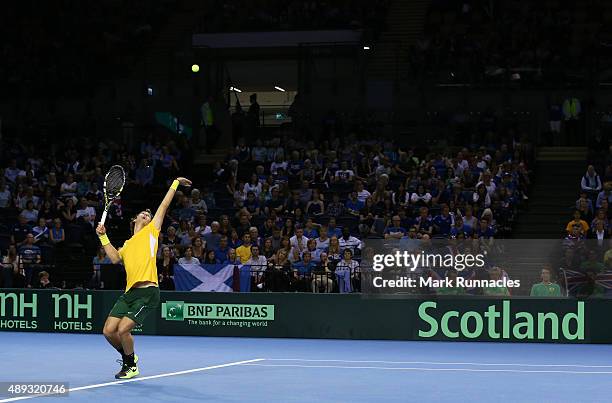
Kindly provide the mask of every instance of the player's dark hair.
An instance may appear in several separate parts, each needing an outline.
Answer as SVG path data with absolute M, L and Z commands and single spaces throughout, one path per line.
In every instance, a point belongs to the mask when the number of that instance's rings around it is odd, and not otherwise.
M 144 209 L 146 210 L 142 210 L 131 218 L 130 223 L 130 228 L 132 233 L 134 232 L 135 222 L 136 219 L 139 213 L 145 211 L 143 212 L 147 212 L 151 217 L 152 219 L 153 215 L 150 209 Z

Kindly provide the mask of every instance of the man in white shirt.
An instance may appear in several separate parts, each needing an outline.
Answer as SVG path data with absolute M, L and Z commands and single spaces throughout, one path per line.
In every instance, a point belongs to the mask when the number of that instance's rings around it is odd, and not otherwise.
M 334 176 L 334 181 L 338 183 L 349 183 L 349 182 L 353 181 L 354 175 L 354 174 L 353 170 L 349 169 L 348 168 L 348 164 L 345 160 L 341 164 L 341 169 L 337 170 Z
M 327 250 L 329 247 L 328 226 L 326 225 L 322 225 L 320 229 L 320 236 L 315 240 L 316 242 L 316 249 L 322 252 L 323 251 Z
M 189 201 L 189 207 L 190 207 L 200 213 L 202 213 L 206 214 L 208 210 L 206 203 L 200 196 L 200 192 L 199 190 L 194 188 L 191 192 L 191 197 Z
M 9 181 L 14 183 L 18 177 L 23 176 L 21 177 L 26 176 L 26 175 L 25 171 L 17 167 L 17 165 L 16 160 L 12 159 L 9 166 L 5 170 L 5 176 Z
M 487 172 L 484 172 L 482 176 L 482 180 L 480 181 L 476 184 L 476 189 L 481 184 L 483 184 L 487 190 L 487 192 L 489 196 L 493 196 L 496 190 L 496 183 L 491 180 L 492 178 L 491 173 Z
M 263 275 L 267 267 L 267 258 L 264 256 L 259 254 L 259 246 L 255 245 L 251 245 L 251 256 L 245 263 L 245 265 L 251 266 L 251 275 L 254 277 L 258 277 Z
M 281 157 L 277 155 L 277 156 L 274 162 L 272 162 L 271 166 L 270 171 L 272 175 L 276 175 L 279 168 L 281 168 L 286 171 L 288 163 L 285 161 L 283 161 Z
M 193 257 L 193 250 L 191 246 L 188 246 L 185 250 L 185 256 L 179 259 L 178 263 L 182 265 L 189 265 L 200 264 L 200 260 L 195 257 Z
M 202 237 L 206 234 L 210 233 L 212 231 L 211 227 L 207 224 L 207 220 L 206 215 L 201 214 L 203 215 L 198 216 L 198 222 L 196 226 L 195 227 L 195 232 L 201 237 Z
M 82 197 L 80 201 L 80 205 L 76 212 L 76 219 L 83 218 L 83 220 L 93 226 L 95 222 L 96 213 L 93 207 L 87 205 L 87 198 Z
M 296 227 L 295 234 L 295 235 L 290 238 L 290 243 L 293 248 L 296 248 L 300 255 L 303 251 L 307 249 L 307 246 L 308 238 L 305 237 L 303 233 L 304 232 L 302 227 Z
M 77 183 L 73 178 L 72 174 L 67 174 L 66 177 L 65 181 L 60 185 L 60 193 L 61 197 L 66 197 L 75 196 L 77 188 Z
M 370 197 L 371 193 L 367 190 L 365 189 L 362 181 L 357 181 L 356 184 L 356 188 L 357 196 L 358 200 L 365 204 L 366 199 Z
M 602 187 L 601 179 L 598 174 L 597 174 L 593 165 L 589 165 L 586 174 L 582 177 L 581 182 L 581 189 L 591 195 L 593 194 L 596 195 L 601 191 Z
M 455 172 L 456 176 L 461 176 L 463 173 L 463 171 L 469 168 L 469 163 L 464 157 L 464 155 L 462 151 L 458 152 L 456 159 Z

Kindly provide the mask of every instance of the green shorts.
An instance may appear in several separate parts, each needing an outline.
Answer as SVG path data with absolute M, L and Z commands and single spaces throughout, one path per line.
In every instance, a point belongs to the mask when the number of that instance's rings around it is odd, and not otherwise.
M 141 326 L 146 316 L 158 307 L 160 300 L 160 291 L 158 287 L 146 287 L 144 288 L 132 288 L 118 298 L 109 315 L 110 316 L 119 318 L 128 317 Z

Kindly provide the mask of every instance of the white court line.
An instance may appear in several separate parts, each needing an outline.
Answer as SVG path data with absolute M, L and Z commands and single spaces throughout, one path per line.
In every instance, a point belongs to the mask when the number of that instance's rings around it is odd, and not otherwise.
M 391 361 L 369 360 L 349 360 L 327 359 L 313 359 L 291 358 L 266 358 L 265 361 L 289 361 L 312 362 L 328 362 L 351 363 L 369 363 L 373 364 L 377 363 L 388 364 L 412 364 L 435 365 L 457 365 L 480 366 L 508 366 L 531 367 L 564 367 L 587 368 L 612 368 L 612 365 L 594 365 L 572 364 L 535 364 L 513 363 L 487 363 L 465 362 L 446 362 L 424 361 Z
M 68 390 L 71 392 L 104 387 L 127 383 L 167 377 L 205 371 L 215 369 L 248 364 L 265 360 L 262 358 L 233 362 L 205 367 L 168 373 L 135 378 L 104 383 L 71 388 Z M 28 399 L 45 396 L 53 396 L 58 394 L 47 394 L 43 395 L 35 395 L 23 396 L 1 400 L 0 403 L 9 402 Z
M 386 370 L 409 371 L 443 371 L 466 372 L 495 372 L 518 373 L 549 373 L 572 374 L 612 374 L 612 371 L 575 371 L 553 370 L 527 370 L 505 369 L 484 369 L 462 368 L 436 368 L 414 367 L 388 367 L 366 366 L 350 366 L 328 365 L 308 365 L 286 364 L 267 364 L 247 363 L 242 366 L 279 367 L 313 368 L 355 369 L 367 369 Z

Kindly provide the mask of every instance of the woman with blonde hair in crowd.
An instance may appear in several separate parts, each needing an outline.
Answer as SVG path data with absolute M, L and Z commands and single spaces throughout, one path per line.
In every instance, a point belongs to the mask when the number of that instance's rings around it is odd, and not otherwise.
M 269 291 L 287 291 L 289 282 L 289 274 L 291 270 L 291 264 L 289 260 L 289 254 L 286 248 L 280 248 L 277 252 L 268 262 L 268 269 L 266 273 L 266 278 L 265 282 L 269 287 Z
M 342 258 L 342 256 L 340 248 L 339 240 L 336 236 L 332 236 L 329 241 L 329 245 L 326 251 L 329 259 L 333 264 L 337 264 Z

